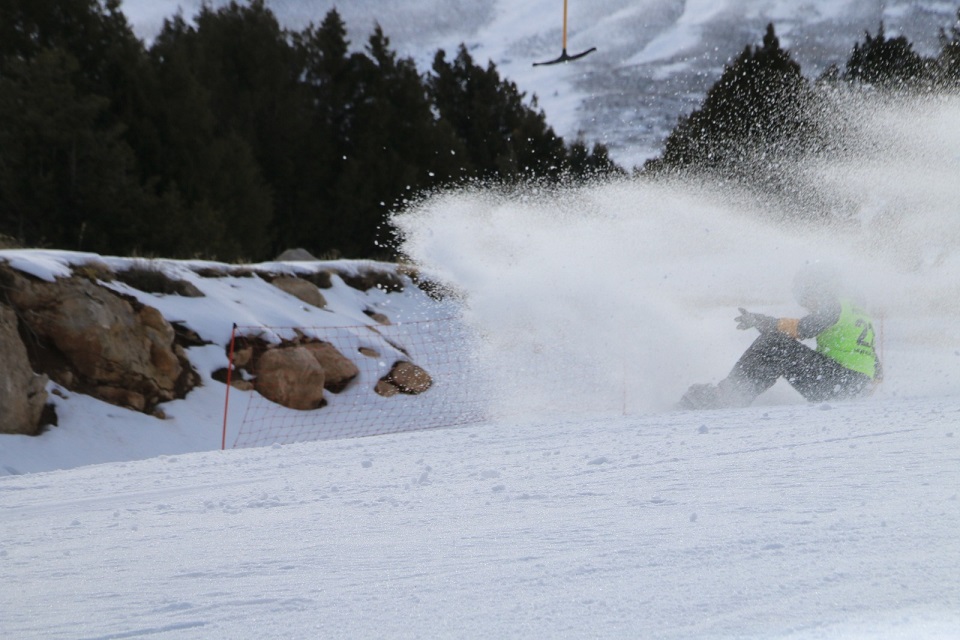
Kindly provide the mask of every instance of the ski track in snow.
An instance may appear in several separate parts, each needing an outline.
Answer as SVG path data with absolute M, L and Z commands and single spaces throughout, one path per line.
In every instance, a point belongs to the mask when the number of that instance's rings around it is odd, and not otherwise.
M 200 453 L 0 478 L 0 517 L 4 531 L 0 560 L 11 588 L 0 594 L 0 636 L 13 638 L 251 637 L 327 637 L 621 637 L 817 637 L 839 623 L 884 619 L 885 638 L 902 626 L 908 633 L 958 630 L 960 439 L 955 431 L 960 412 L 955 399 L 886 399 L 880 402 L 793 406 L 546 422 L 502 423 L 428 432 L 237 451 Z

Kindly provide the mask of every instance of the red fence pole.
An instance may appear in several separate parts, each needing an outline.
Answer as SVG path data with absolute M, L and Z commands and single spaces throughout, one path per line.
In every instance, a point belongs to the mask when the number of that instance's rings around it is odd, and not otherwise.
M 229 357 L 226 380 L 226 388 L 224 413 L 221 450 L 225 449 L 228 411 L 229 403 L 229 398 L 232 379 L 232 374 L 234 358 L 235 337 L 237 326 L 234 322 L 231 333 L 229 352 Z

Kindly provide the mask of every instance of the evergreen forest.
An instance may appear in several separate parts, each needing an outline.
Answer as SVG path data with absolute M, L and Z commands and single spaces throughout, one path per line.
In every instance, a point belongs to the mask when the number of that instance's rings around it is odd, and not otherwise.
M 842 128 L 849 113 L 836 108 L 846 99 L 848 103 L 862 95 L 887 99 L 960 93 L 960 9 L 953 26 L 940 30 L 938 55 L 929 58 L 918 54 L 905 36 L 886 37 L 882 23 L 876 34 L 864 33 L 864 40 L 856 42 L 843 68 L 833 65 L 816 79 L 804 77 L 800 66 L 781 45 L 773 24 L 769 24 L 759 46 L 747 46 L 724 70 L 697 110 L 681 118 L 664 142 L 661 156 L 645 162 L 643 173 L 655 176 L 692 176 L 745 189 L 759 199 L 815 220 L 835 215 L 835 203 L 818 200 L 823 196 L 806 189 L 794 173 L 804 158 L 843 152 Z
M 189 23 L 180 15 L 169 18 L 149 47 L 135 36 L 116 0 L 0 0 L 0 246 L 48 247 L 109 254 L 256 261 L 270 259 L 286 248 L 302 247 L 321 257 L 392 258 L 386 215 L 423 193 L 477 181 L 496 184 L 567 182 L 628 175 L 601 144 L 564 140 L 549 126 L 536 101 L 500 75 L 494 63 L 475 61 L 463 44 L 454 52 L 437 51 L 427 72 L 392 50 L 388 36 L 377 26 L 359 51 L 348 42 L 346 26 L 335 9 L 299 32 L 283 28 L 263 0 L 234 1 L 217 9 L 205 4 Z M 655 175 L 706 174 L 768 191 L 790 192 L 787 160 L 830 144 L 830 132 L 823 120 L 823 88 L 900 92 L 956 91 L 960 86 L 960 26 L 942 30 L 940 54 L 930 59 L 917 54 L 905 37 L 887 38 L 882 29 L 855 44 L 847 64 L 813 80 L 805 78 L 770 26 L 758 47 L 747 46 L 709 91 L 699 109 L 682 118 L 664 143 L 663 153 L 636 172 Z M 755 172 L 757 163 L 772 163 L 774 171 Z

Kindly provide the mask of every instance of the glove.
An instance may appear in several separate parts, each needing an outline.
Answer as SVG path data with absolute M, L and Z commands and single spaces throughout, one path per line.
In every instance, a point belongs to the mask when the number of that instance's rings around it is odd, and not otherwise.
M 744 330 L 752 328 L 756 328 L 762 333 L 771 331 L 776 329 L 777 325 L 777 318 L 762 314 L 749 312 L 743 308 L 738 308 L 741 315 L 734 319 L 738 322 L 737 329 Z

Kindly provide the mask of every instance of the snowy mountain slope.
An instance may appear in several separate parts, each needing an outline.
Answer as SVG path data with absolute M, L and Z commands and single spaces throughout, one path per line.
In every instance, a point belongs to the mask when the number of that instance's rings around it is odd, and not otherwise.
M 478 62 L 495 61 L 502 75 L 517 83 L 520 89 L 537 96 L 550 124 L 569 141 L 582 132 L 586 140 L 607 143 L 615 160 L 629 167 L 658 154 L 660 143 L 680 116 L 698 106 L 726 63 L 749 45 L 758 44 L 768 23 L 773 22 L 784 44 L 809 76 L 816 76 L 831 64 L 842 65 L 866 31 L 875 34 L 882 21 L 888 35 L 904 35 L 925 55 L 936 53 L 939 29 L 953 24 L 958 6 L 939 0 L 817 0 L 802 2 L 787 0 L 570 0 L 568 46 L 571 53 L 596 46 L 598 51 L 574 64 L 533 68 L 532 62 L 553 59 L 561 52 L 562 0 L 496 1 L 477 2 L 425 0 L 399 3 L 380 0 L 271 0 L 267 3 L 284 24 L 296 29 L 320 20 L 335 6 L 347 24 L 353 46 L 362 49 L 375 23 L 379 23 L 401 55 L 413 57 L 422 69 L 427 70 L 438 47 L 450 52 L 464 42 Z M 200 0 L 124 0 L 122 8 L 138 35 L 149 40 L 179 7 L 188 20 L 201 6 Z

